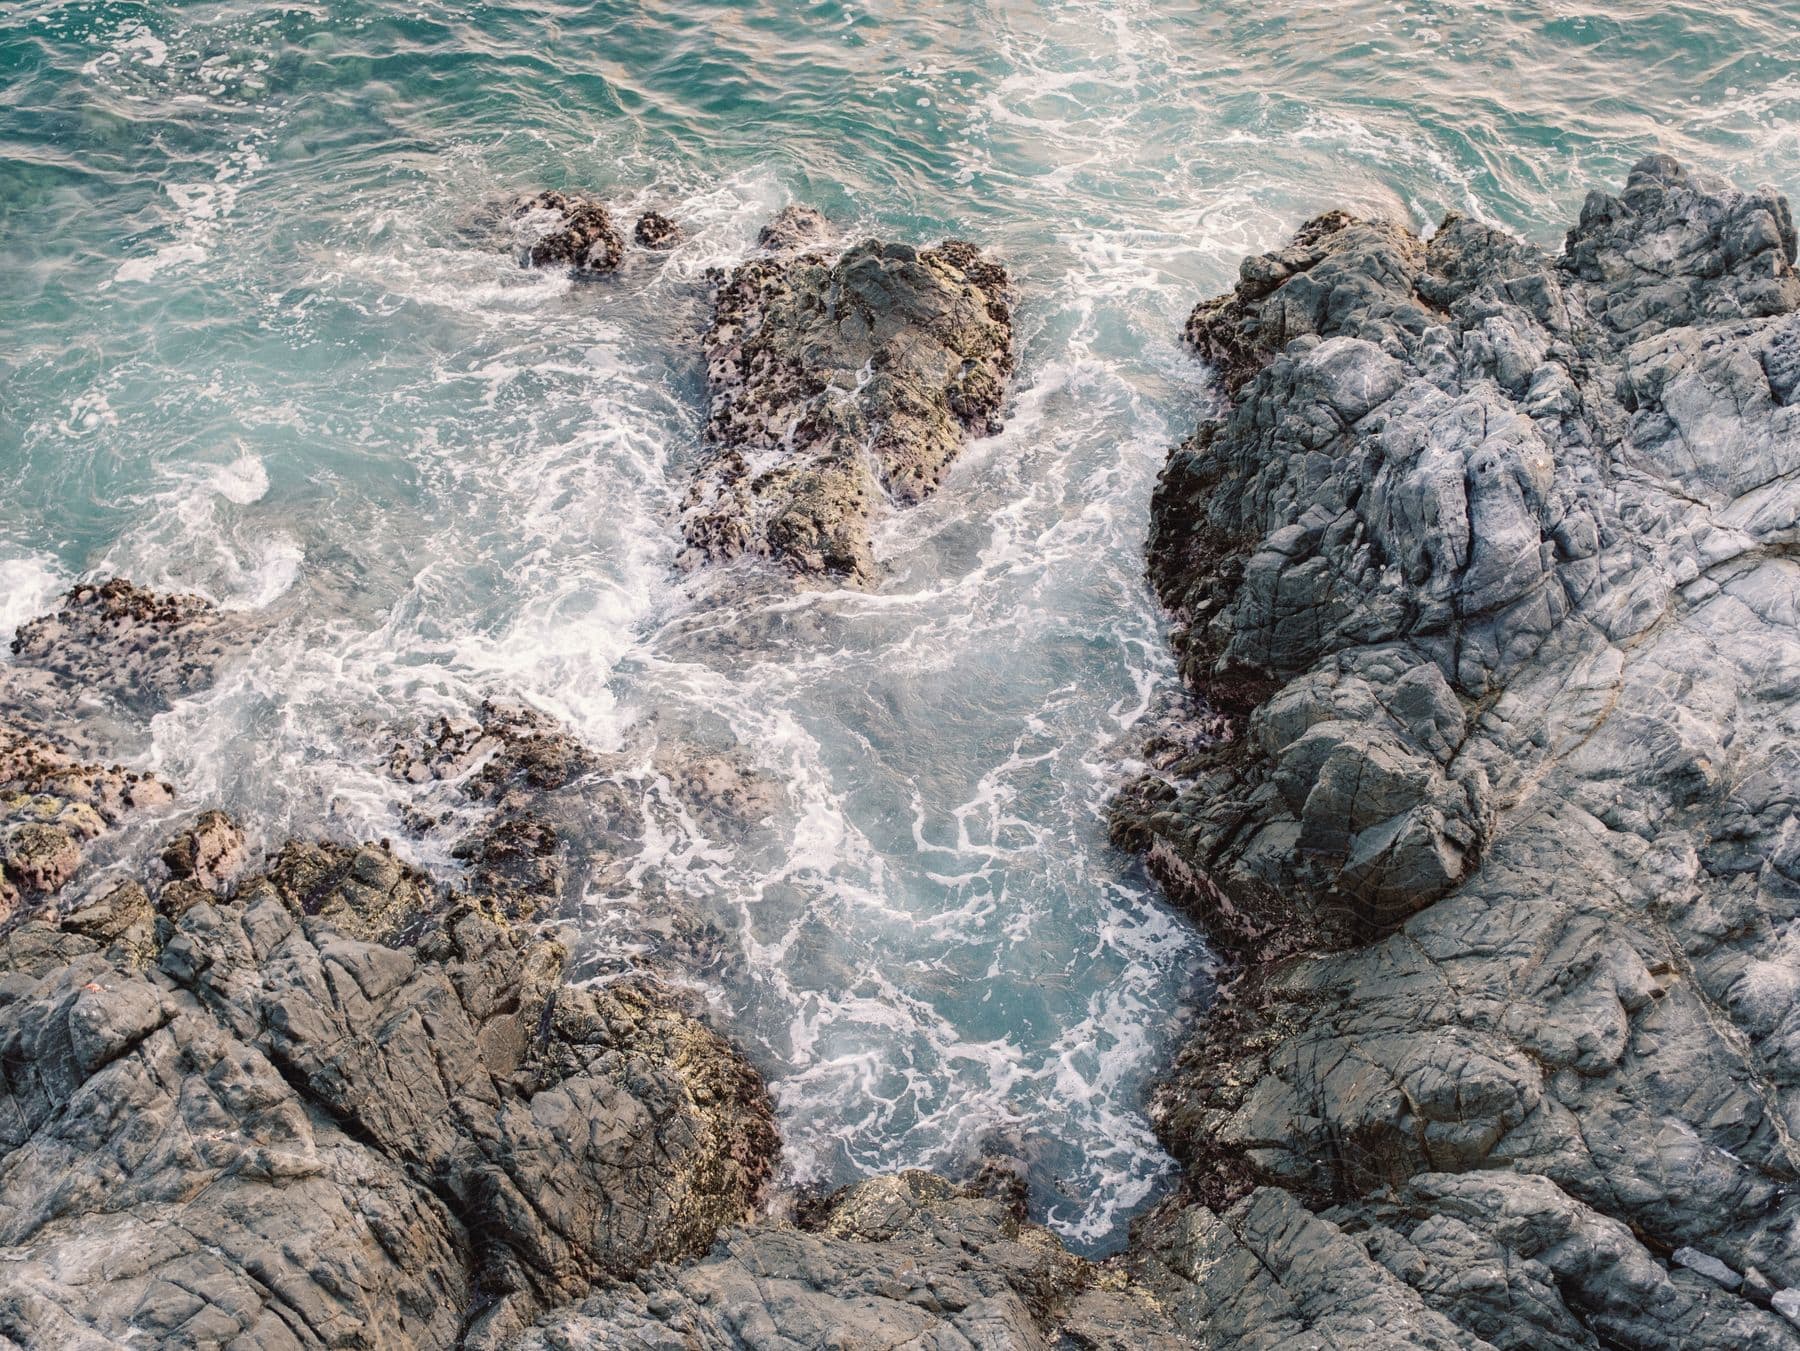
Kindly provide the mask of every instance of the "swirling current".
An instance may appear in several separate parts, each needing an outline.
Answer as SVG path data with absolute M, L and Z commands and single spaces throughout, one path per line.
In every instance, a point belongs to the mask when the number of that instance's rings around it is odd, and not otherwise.
M 1085 1251 L 1111 1249 L 1169 1168 L 1142 1117 L 1143 1091 L 1208 973 L 1205 946 L 1105 838 L 1103 804 L 1135 751 L 1133 726 L 1174 683 L 1161 618 L 1140 576 L 1148 496 L 1162 457 L 1211 403 L 1209 376 L 1177 343 L 1185 311 L 1308 214 L 1338 204 L 1431 226 L 1449 210 L 1492 220 L 1547 244 L 1582 194 L 1656 146 L 1791 193 L 1800 187 L 1800 6 L 1610 0 L 1374 3 L 730 3 L 63 3 L 23 0 L 0 15 L 0 628 L 44 612 L 74 579 L 120 574 L 278 620 L 231 678 L 116 737 L 184 792 L 242 814 L 266 845 L 295 832 L 384 838 L 448 874 L 457 861 L 407 835 L 410 814 L 444 805 L 382 770 L 395 730 L 499 696 L 533 703 L 626 764 L 614 777 L 651 803 L 652 826 L 623 883 L 570 898 L 585 967 L 597 978 L 656 941 L 656 910 L 678 904 L 703 918 L 711 948 L 687 970 L 774 1083 L 792 1180 L 838 1181 L 898 1165 L 943 1166 L 1001 1124 L 1034 1139 L 1036 1198 L 1052 1226 Z M 788 201 L 814 202 L 855 233 L 925 241 L 956 233 L 998 253 L 1018 280 L 1020 365 L 1001 433 L 972 444 L 938 495 L 881 529 L 885 581 L 872 592 L 735 593 L 674 569 L 682 479 L 702 446 L 706 272 L 744 256 L 766 217 Z M 667 260 L 584 285 L 558 269 L 526 270 L 482 228 L 493 202 L 538 187 L 572 187 L 675 217 L 687 234 Z M 738 753 L 783 787 L 764 827 L 723 836 L 670 795 L 655 748 L 677 740 Z

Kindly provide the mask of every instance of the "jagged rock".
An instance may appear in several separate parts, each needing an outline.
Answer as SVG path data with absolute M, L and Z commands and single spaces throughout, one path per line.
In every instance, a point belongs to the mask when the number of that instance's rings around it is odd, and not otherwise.
M 213 895 L 180 913 L 153 969 L 98 950 L 144 923 L 144 892 L 120 889 L 56 927 L 19 926 L 0 947 L 0 1334 L 24 1345 L 493 1346 L 550 1303 L 584 1295 L 594 1281 L 704 1250 L 719 1227 L 742 1218 L 768 1173 L 775 1145 L 769 1102 L 754 1071 L 659 986 L 625 981 L 600 991 L 561 987 L 561 948 L 511 931 L 480 905 L 447 896 L 381 850 L 293 843 L 228 901 Z
M 606 1288 L 581 1305 L 547 1318 L 512 1345 L 520 1351 L 587 1346 L 983 1346 L 1030 1348 L 1058 1345 L 1129 1351 L 1171 1351 L 1190 1344 L 1173 1334 L 1155 1301 L 1116 1271 L 1100 1269 L 1069 1254 L 1045 1231 L 1020 1222 L 1005 1203 L 971 1196 L 929 1173 L 907 1173 L 868 1180 L 840 1193 L 802 1228 L 767 1223 L 731 1232 L 704 1261 L 684 1269 L 652 1268 L 632 1282 Z
M 683 232 L 677 223 L 657 211 L 647 211 L 638 218 L 634 228 L 634 239 L 639 246 L 659 251 L 673 248 L 680 241 Z
M 233 878 L 247 861 L 246 843 L 242 830 L 223 812 L 211 809 L 201 814 L 194 824 L 171 839 L 164 847 L 161 857 L 172 877 L 192 881 L 208 889 L 219 889 Z
M 1777 1293 L 1800 1284 L 1800 1048 L 1790 1024 L 1800 986 L 1796 718 L 1800 711 L 1800 568 L 1790 555 L 1800 514 L 1800 415 L 1791 404 L 1800 297 L 1787 204 L 1655 156 L 1638 164 L 1623 195 L 1591 195 L 1560 259 L 1456 217 L 1425 243 L 1394 225 L 1325 216 L 1286 250 L 1246 264 L 1236 293 L 1197 310 L 1189 336 L 1225 368 L 1233 406 L 1172 454 L 1153 506 L 1151 578 L 1175 616 L 1183 674 L 1230 722 L 1226 737 L 1175 745 L 1118 803 L 1114 828 L 1200 916 L 1242 969 L 1158 1092 L 1152 1116 L 1188 1169 L 1188 1196 L 1148 1225 L 1144 1280 L 1157 1290 L 1189 1286 L 1212 1346 L 1261 1346 L 1304 1335 L 1352 1345 L 1800 1347 Z M 1240 1299 L 1212 1254 L 1244 1248 L 1258 1293 Z M 1744 1279 L 1734 1286 L 1666 1256 L 1686 1247 Z
M 781 254 L 799 227 L 797 218 L 772 223 L 764 244 L 778 255 L 743 263 L 720 288 L 704 346 L 710 375 L 709 453 L 684 499 L 685 567 L 751 555 L 776 559 L 800 574 L 868 583 L 876 570 L 868 539 L 871 520 L 884 501 L 910 506 L 934 491 L 968 436 L 994 433 L 1012 361 L 1011 287 L 1005 270 L 969 244 L 953 240 L 928 249 L 870 240 L 831 260 L 817 253 Z
M 616 271 L 624 257 L 624 242 L 606 205 L 586 195 L 546 191 L 520 199 L 513 212 L 516 225 L 527 237 L 523 255 L 529 266 L 569 266 L 578 272 L 601 274 Z

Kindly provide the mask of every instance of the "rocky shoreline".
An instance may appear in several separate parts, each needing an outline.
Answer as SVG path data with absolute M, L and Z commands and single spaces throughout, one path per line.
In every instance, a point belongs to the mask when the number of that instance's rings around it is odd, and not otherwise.
M 1219 372 L 1228 406 L 1173 452 L 1152 504 L 1149 564 L 1195 704 L 1161 731 L 1114 805 L 1113 833 L 1203 925 L 1234 971 L 1150 1104 L 1185 1177 L 1109 1262 L 1078 1259 L 1026 1216 L 1018 1163 L 999 1152 L 961 1182 L 910 1172 L 809 1199 L 770 1193 L 780 1141 L 756 1070 L 677 988 L 645 970 L 574 983 L 555 915 L 571 872 L 623 881 L 641 810 L 608 764 L 536 711 L 500 702 L 395 737 L 394 778 L 453 787 L 458 807 L 416 828 L 456 832 L 457 884 L 434 881 L 381 845 L 293 840 L 253 865 L 237 824 L 63 735 L 88 702 L 142 717 L 204 686 L 256 632 L 242 616 L 115 582 L 73 590 L 58 613 L 22 627 L 0 689 L 0 1091 L 0 1346 L 376 1347 L 1800 1347 L 1800 1041 L 1796 1041 L 1800 667 L 1800 279 L 1788 203 L 1652 156 L 1618 195 L 1593 192 L 1559 257 L 1454 216 L 1430 236 L 1334 211 L 1244 267 L 1234 292 L 1196 307 L 1186 337 Z M 803 581 L 872 582 L 871 513 L 931 492 L 966 438 L 992 429 L 1012 366 L 1010 279 L 969 244 L 831 246 L 822 217 L 791 210 L 721 287 L 710 332 L 711 439 L 682 523 L 691 565 L 761 556 Z M 752 822 L 781 791 L 723 753 L 669 749 L 665 775 L 694 810 Z M 530 200 L 545 264 L 610 271 L 625 245 L 602 204 L 549 193 Z M 177 828 L 141 857 L 89 864 L 89 843 L 166 819 Z M 637 243 L 659 248 L 677 227 L 646 216 Z

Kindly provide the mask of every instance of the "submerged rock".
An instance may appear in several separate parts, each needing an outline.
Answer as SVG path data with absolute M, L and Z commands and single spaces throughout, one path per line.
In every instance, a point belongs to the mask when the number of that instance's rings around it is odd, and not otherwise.
M 147 716 L 167 710 L 178 700 L 211 687 L 224 663 L 246 647 L 259 631 L 259 620 L 239 612 L 224 611 L 198 595 L 156 593 L 120 577 L 102 583 L 77 585 L 64 595 L 58 611 L 21 625 L 11 642 L 12 662 L 0 668 L 0 703 L 15 715 L 61 734 L 78 713 L 78 704 L 97 695 L 135 716 Z
M 812 217 L 785 213 L 765 231 L 764 247 L 776 255 L 743 263 L 720 288 L 704 346 L 710 374 L 709 453 L 684 499 L 685 567 L 749 555 L 775 559 L 801 575 L 866 584 L 876 573 L 869 542 L 870 522 L 885 505 L 910 506 L 934 491 L 968 436 L 995 433 L 1007 379 L 1013 368 L 1010 284 L 1005 270 L 967 243 L 952 240 L 928 249 L 869 240 L 834 258 L 789 249 L 814 242 Z
M 1140 1276 L 1215 1347 L 1286 1344 L 1538 1347 L 1800 1347 L 1781 1300 L 1800 1283 L 1800 1044 L 1793 1039 L 1800 787 L 1800 567 L 1791 556 L 1800 509 L 1796 242 L 1787 204 L 1655 156 L 1636 166 L 1622 195 L 1591 194 L 1560 258 L 1454 216 L 1426 243 L 1401 227 L 1334 214 L 1309 224 L 1290 247 L 1245 264 L 1237 291 L 1196 311 L 1188 335 L 1224 372 L 1232 407 L 1172 454 L 1153 504 L 1150 576 L 1175 617 L 1183 673 L 1231 724 L 1225 738 L 1181 748 L 1120 799 L 1114 826 L 1245 967 L 1157 1094 L 1153 1116 L 1188 1170 L 1188 1193 L 1141 1226 Z
M 568 266 L 580 273 L 599 274 L 614 272 L 624 258 L 624 241 L 608 208 L 601 201 L 585 195 L 546 191 L 522 198 L 513 209 L 514 222 L 525 237 L 524 258 L 529 266 Z
M 580 906 L 606 905 L 607 967 L 626 960 L 692 975 L 717 963 L 728 944 L 681 893 L 687 888 L 663 886 L 658 865 L 641 859 L 646 839 L 701 833 L 713 841 L 740 837 L 758 828 L 784 799 L 771 775 L 749 764 L 739 749 L 703 747 L 651 721 L 634 728 L 621 748 L 598 754 L 552 717 L 522 704 L 490 698 L 472 718 L 438 717 L 390 752 L 389 769 L 398 779 L 424 788 L 443 783 L 452 801 L 436 814 L 423 804 L 446 802 L 428 791 L 406 810 L 421 835 L 455 831 L 451 853 L 467 865 L 470 887 L 503 903 L 510 918 L 553 910 L 567 897 Z

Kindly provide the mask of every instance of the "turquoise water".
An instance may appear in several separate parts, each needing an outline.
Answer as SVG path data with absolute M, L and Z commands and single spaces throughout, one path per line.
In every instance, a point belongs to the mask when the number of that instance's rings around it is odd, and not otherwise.
M 1207 378 L 1173 342 L 1187 308 L 1308 213 L 1339 203 L 1428 223 L 1454 208 L 1553 243 L 1585 192 L 1657 145 L 1747 179 L 1800 189 L 1800 5 L 1227 3 L 1202 7 L 1083 3 L 959 5 L 53 4 L 0 9 L 0 626 L 40 613 L 73 578 L 118 572 L 280 620 L 230 680 L 124 736 L 187 793 L 244 811 L 267 842 L 293 830 L 400 836 L 403 792 L 379 770 L 397 726 L 498 693 L 530 699 L 631 764 L 620 776 L 651 803 L 655 828 L 621 884 L 589 880 L 571 904 L 593 970 L 642 937 L 639 909 L 679 901 L 724 935 L 717 960 L 688 969 L 776 1082 L 794 1179 L 839 1180 L 897 1164 L 948 1165 L 990 1126 L 1010 1121 L 1038 1138 L 1035 1200 L 1077 1246 L 1104 1251 L 1168 1171 L 1138 1112 L 1142 1087 L 1206 971 L 1204 948 L 1104 840 L 1101 806 L 1131 749 L 1130 726 L 1170 678 L 1161 624 L 1138 577 L 1147 498 L 1164 450 L 1208 404 Z M 769 212 L 810 199 L 853 228 L 924 240 L 954 231 L 998 250 L 1020 280 L 1021 367 L 1003 435 L 973 445 L 937 498 L 883 529 L 880 590 L 759 600 L 676 578 L 674 512 L 699 440 L 705 269 L 740 258 Z M 594 286 L 518 268 L 482 214 L 500 196 L 545 185 L 595 189 L 628 214 L 654 204 L 689 229 L 675 254 Z M 655 746 L 678 741 L 735 750 L 788 786 L 769 825 L 739 837 L 687 817 L 658 774 Z M 407 847 L 436 867 L 454 866 L 431 839 Z

